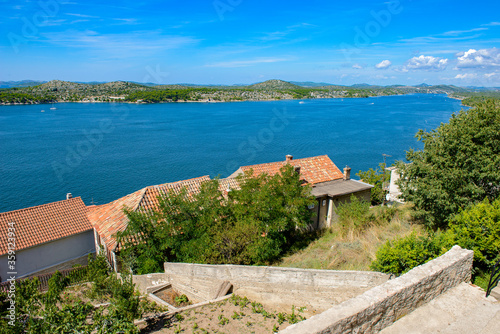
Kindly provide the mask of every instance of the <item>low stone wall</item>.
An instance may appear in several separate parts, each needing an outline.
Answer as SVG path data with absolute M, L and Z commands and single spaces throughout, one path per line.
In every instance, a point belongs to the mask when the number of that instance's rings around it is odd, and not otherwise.
M 175 263 L 164 263 L 165 271 L 170 283 L 187 294 L 191 293 L 207 300 L 213 299 L 222 281 L 229 281 L 233 286 L 234 293 L 259 302 L 274 309 L 290 312 L 291 304 L 299 307 L 306 306 L 308 315 L 316 314 L 329 308 L 333 305 L 345 301 L 387 281 L 389 276 L 385 274 L 374 272 L 348 271 L 320 270 L 289 268 L 230 265 L 210 265 Z
M 470 281 L 473 257 L 473 251 L 463 249 L 455 245 L 451 250 L 440 257 L 413 269 L 407 273 L 395 279 L 391 280 L 341 304 L 337 305 L 318 315 L 314 316 L 307 320 L 288 327 L 279 333 L 285 334 L 311 333 L 375 333 L 390 325 L 399 318 L 409 313 L 421 305 L 428 302 L 449 289 L 461 283 Z

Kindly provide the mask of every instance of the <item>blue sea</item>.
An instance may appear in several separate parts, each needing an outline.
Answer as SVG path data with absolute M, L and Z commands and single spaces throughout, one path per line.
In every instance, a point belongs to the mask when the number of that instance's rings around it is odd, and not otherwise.
M 410 95 L 353 99 L 328 99 L 252 102 L 206 103 L 129 104 L 119 103 L 58 103 L 55 110 L 46 105 L 0 106 L 0 212 L 8 211 L 65 199 L 67 193 L 82 197 L 86 204 L 104 204 L 149 185 L 161 184 L 205 175 L 226 177 L 236 170 L 237 166 L 284 160 L 287 153 L 299 158 L 327 154 L 340 169 L 349 164 L 353 173 L 376 166 L 383 161 L 383 154 L 389 155 L 387 163 L 405 159 L 405 151 L 411 148 L 420 149 L 424 146 L 416 140 L 415 133 L 420 129 L 430 130 L 449 120 L 451 114 L 462 108 L 460 101 L 448 98 L 444 95 L 414 94 Z

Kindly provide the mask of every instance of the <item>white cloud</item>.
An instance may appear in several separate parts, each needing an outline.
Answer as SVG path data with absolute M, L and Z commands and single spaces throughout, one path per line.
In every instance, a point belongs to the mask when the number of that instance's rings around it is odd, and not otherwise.
M 485 72 L 484 77 L 489 78 L 496 76 L 500 75 L 498 74 L 500 73 L 494 72 L 490 73 L 486 73 Z
M 353 67 L 351 68 L 356 69 L 362 69 L 362 66 L 358 64 L 355 64 L 351 66 Z
M 475 29 L 463 30 L 448 31 L 442 34 L 442 35 L 447 36 L 456 36 L 472 32 L 488 30 L 488 28 L 473 28 Z
M 482 26 L 500 26 L 500 22 L 491 22 L 487 24 L 483 24 Z
M 403 69 L 409 70 L 407 69 L 416 70 L 434 70 L 436 71 L 445 69 L 448 63 L 448 59 L 444 58 L 429 56 L 420 55 L 420 56 L 409 59 Z
M 457 58 L 458 62 L 457 64 L 457 68 L 496 68 L 500 67 L 500 49 L 494 48 L 489 49 L 479 49 L 481 50 L 469 49 L 468 51 L 457 54 Z
M 66 13 L 66 15 L 78 17 L 83 18 L 100 18 L 97 16 L 89 15 L 74 13 Z
M 477 77 L 477 75 L 475 74 L 470 73 L 466 73 L 464 74 L 457 74 L 455 77 L 455 79 L 472 79 Z
M 290 59 L 280 58 L 258 58 L 256 59 L 249 60 L 235 61 L 221 62 L 210 64 L 205 65 L 205 67 L 222 67 L 227 68 L 246 67 L 257 64 L 266 63 L 273 63 L 278 62 L 287 61 Z
M 376 68 L 379 69 L 387 69 L 392 64 L 391 61 L 387 60 L 383 60 L 383 61 L 375 65 Z
M 40 34 L 46 41 L 52 44 L 76 49 L 80 49 L 96 53 L 101 57 L 106 56 L 113 58 L 126 58 L 152 55 L 163 51 L 182 48 L 194 45 L 200 41 L 191 37 L 181 36 L 167 36 L 155 31 L 141 32 L 133 32 L 126 34 L 100 34 L 94 31 L 88 30 L 83 31 L 71 30 L 61 32 L 47 33 Z

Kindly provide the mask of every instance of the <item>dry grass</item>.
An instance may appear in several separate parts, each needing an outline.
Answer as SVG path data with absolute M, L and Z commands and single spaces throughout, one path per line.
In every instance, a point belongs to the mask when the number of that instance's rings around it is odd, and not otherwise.
M 411 208 L 408 206 L 401 206 L 396 209 L 394 217 L 390 220 L 384 219 L 384 210 L 389 209 L 386 207 L 375 207 L 370 209 L 370 214 L 373 214 L 371 222 L 360 229 L 349 228 L 341 227 L 339 223 L 325 231 L 323 236 L 310 244 L 307 248 L 303 249 L 292 255 L 285 257 L 279 265 L 283 267 L 289 267 L 319 269 L 352 270 L 370 270 L 369 265 L 375 258 L 377 249 L 387 241 L 399 237 L 405 236 L 414 231 L 419 235 L 424 234 L 422 227 L 420 225 L 414 224 L 411 215 Z

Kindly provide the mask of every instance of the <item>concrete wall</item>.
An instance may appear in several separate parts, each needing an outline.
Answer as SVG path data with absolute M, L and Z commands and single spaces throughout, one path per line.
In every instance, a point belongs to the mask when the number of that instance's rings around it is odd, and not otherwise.
M 170 282 L 167 275 L 163 273 L 152 273 L 154 274 L 137 275 L 133 275 L 132 278 L 133 283 L 136 284 L 136 288 L 142 293 L 146 293 L 148 287 L 160 286 Z
M 16 264 L 17 278 L 24 276 L 33 274 L 51 267 L 63 265 L 65 262 L 75 260 L 95 251 L 93 230 L 85 232 L 22 250 L 16 252 Z M 7 255 L 0 256 L 0 274 L 2 282 L 8 279 L 7 272 L 11 271 L 7 267 Z
M 208 265 L 177 263 L 165 263 L 165 273 L 168 277 L 171 284 L 184 292 L 189 297 L 189 292 L 206 300 L 213 299 L 222 281 L 228 281 L 233 284 L 233 292 L 241 296 L 245 296 L 277 310 L 290 312 L 291 304 L 299 307 L 306 306 L 309 315 L 321 312 L 336 304 L 358 295 L 388 280 L 388 275 L 374 272 L 344 271 L 321 270 L 271 267 L 229 265 Z
M 470 282 L 473 257 L 473 251 L 463 249 L 455 245 L 450 251 L 438 258 L 413 269 L 406 274 L 377 286 L 357 297 L 335 306 L 322 313 L 297 324 L 288 327 L 279 333 L 286 334 L 311 333 L 375 333 L 390 325 L 399 318 L 409 313 L 421 305 L 430 301 L 447 290 L 456 286 L 463 282 Z
M 324 198 L 319 198 L 319 213 L 318 217 L 319 217 L 318 225 L 318 229 L 322 229 L 330 226 L 327 220 L 328 211 L 329 203 L 329 198 L 327 197 L 322 197 Z

